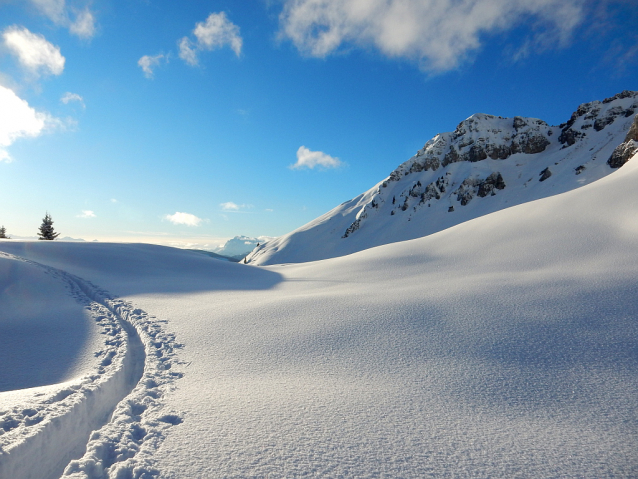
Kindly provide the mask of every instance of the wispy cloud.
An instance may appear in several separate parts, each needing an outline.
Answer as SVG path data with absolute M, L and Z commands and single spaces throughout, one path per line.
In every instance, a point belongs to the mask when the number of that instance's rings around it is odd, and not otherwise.
M 46 113 L 36 111 L 24 100 L 18 97 L 12 90 L 0 85 L 0 127 L 0 161 L 10 161 L 13 160 L 6 149 L 19 138 L 37 137 L 47 129 L 54 128 L 61 125 L 62 121 L 53 117 Z
M 75 215 L 79 218 L 95 218 L 96 216 L 94 212 L 90 210 L 83 210 L 81 214 L 77 215 Z
M 297 152 L 297 162 L 294 164 L 288 167 L 292 169 L 305 169 L 303 168 L 312 169 L 318 167 L 326 169 L 329 168 L 338 168 L 344 164 L 337 158 L 320 151 L 312 151 L 304 146 L 300 146 Z
M 550 44 L 564 45 L 568 42 L 574 30 L 582 21 L 585 15 L 585 0 L 546 0 L 535 2 L 523 0 L 366 0 L 362 1 L 342 0 L 284 0 L 284 8 L 280 16 L 280 37 L 290 39 L 303 54 L 318 57 L 324 57 L 339 50 L 344 46 L 356 45 L 366 48 L 372 47 L 389 57 L 407 58 L 417 62 L 424 70 L 443 71 L 457 68 L 470 53 L 480 48 L 484 36 L 516 27 L 529 20 L 535 21 L 536 39 L 531 42 L 546 46 Z
M 84 108 L 85 108 L 85 104 L 83 99 L 79 94 L 68 92 L 66 92 L 60 99 L 61 102 L 65 104 L 69 104 L 71 102 L 78 102 Z
M 205 22 L 198 22 L 192 33 L 195 37 L 195 41 L 188 37 L 184 37 L 178 41 L 179 49 L 179 56 L 187 63 L 193 66 L 198 65 L 198 54 L 202 51 L 209 51 L 227 46 L 231 48 L 239 58 L 243 43 L 239 27 L 230 21 L 229 21 L 224 12 L 218 13 L 211 13 L 208 17 Z
M 65 0 L 30 0 L 39 12 L 51 20 L 55 24 L 69 29 L 71 33 L 81 38 L 86 39 L 92 38 L 95 34 L 95 17 L 89 7 L 89 1 L 85 1 L 85 8 L 68 7 Z
M 230 212 L 237 212 L 243 210 L 248 209 L 253 207 L 253 205 L 247 204 L 237 204 L 233 202 L 224 202 L 226 203 L 221 203 L 220 206 L 223 211 Z
M 154 75 L 153 69 L 158 66 L 164 61 L 168 62 L 168 57 L 163 54 L 153 55 L 155 56 L 144 55 L 138 60 L 138 64 L 142 69 L 146 78 L 152 79 Z
M 55 46 L 46 40 L 45 37 L 39 34 L 35 34 L 23 27 L 11 26 L 4 30 L 2 36 L 4 44 L 10 53 L 17 57 L 20 64 L 30 72 L 35 75 L 50 74 L 59 75 L 63 72 L 65 64 L 65 59 L 62 55 L 59 47 Z
M 88 7 L 76 14 L 76 19 L 69 24 L 69 28 L 70 32 L 81 38 L 87 39 L 92 38 L 95 34 L 95 20 L 94 16 Z
M 165 218 L 172 223 L 178 225 L 199 226 L 204 220 L 194 215 L 187 213 L 181 212 L 177 212 L 172 215 L 166 215 Z

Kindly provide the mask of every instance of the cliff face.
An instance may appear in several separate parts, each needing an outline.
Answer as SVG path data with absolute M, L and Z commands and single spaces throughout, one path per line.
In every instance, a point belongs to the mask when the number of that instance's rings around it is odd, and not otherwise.
M 453 132 L 439 134 L 430 140 L 411 158 L 397 167 L 388 177 L 366 192 L 293 232 L 262 245 L 248 256 L 248 263 L 267 264 L 310 261 L 340 256 L 383 244 L 412 239 L 434 233 L 459 223 L 517 204 L 568 191 L 606 176 L 625 163 L 638 151 L 638 92 L 625 91 L 613 97 L 580 105 L 567 122 L 553 127 L 540 119 L 519 117 L 505 118 L 484 114 L 476 114 L 461 122 Z

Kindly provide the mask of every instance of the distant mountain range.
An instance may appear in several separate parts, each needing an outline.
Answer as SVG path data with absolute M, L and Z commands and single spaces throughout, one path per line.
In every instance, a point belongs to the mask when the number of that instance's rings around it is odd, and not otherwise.
M 261 244 L 248 255 L 247 262 L 258 265 L 305 262 L 346 255 L 380 245 L 422 237 L 501 209 L 568 191 L 600 179 L 623 165 L 638 149 L 638 91 L 625 91 L 605 100 L 581 104 L 566 123 L 553 127 L 540 119 L 522 117 L 506 118 L 478 113 L 461 122 L 453 132 L 438 134 L 412 157 L 375 186 L 355 198 L 343 203 L 322 216 L 288 234 Z
M 266 236 L 252 237 L 244 236 L 240 235 L 230 239 L 223 245 L 212 251 L 218 255 L 223 256 L 237 261 L 242 260 L 258 245 L 262 244 L 275 238 Z

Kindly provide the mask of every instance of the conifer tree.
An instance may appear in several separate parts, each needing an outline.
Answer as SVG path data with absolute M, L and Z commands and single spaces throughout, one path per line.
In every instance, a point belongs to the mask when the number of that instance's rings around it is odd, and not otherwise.
M 9 239 L 6 235 L 6 228 L 3 226 L 1 226 L 0 229 L 0 238 L 5 239 Z
M 60 233 L 55 233 L 53 226 L 53 221 L 51 217 L 47 212 L 43 220 L 42 224 L 39 228 L 39 232 L 38 235 L 40 240 L 53 240 L 57 238 Z

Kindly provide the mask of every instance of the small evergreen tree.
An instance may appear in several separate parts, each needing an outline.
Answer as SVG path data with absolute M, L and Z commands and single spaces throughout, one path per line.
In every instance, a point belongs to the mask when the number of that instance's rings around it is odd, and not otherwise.
M 39 228 L 39 232 L 38 235 L 40 240 L 53 240 L 57 238 L 60 233 L 55 233 L 53 226 L 53 221 L 51 217 L 47 212 L 43 220 L 42 224 Z
M 9 239 L 6 235 L 6 230 L 4 226 L 1 226 L 0 229 L 0 238 L 5 239 Z

